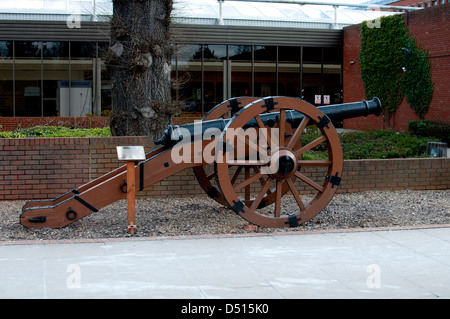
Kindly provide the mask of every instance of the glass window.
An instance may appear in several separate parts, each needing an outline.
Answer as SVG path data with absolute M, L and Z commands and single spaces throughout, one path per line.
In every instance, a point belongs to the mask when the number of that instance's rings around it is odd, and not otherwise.
M 69 87 L 69 42 L 43 42 L 43 59 L 42 63 L 43 73 L 43 116 L 55 116 L 59 114 L 74 114 L 70 116 L 79 116 L 82 115 L 75 112 L 69 112 L 70 105 L 71 101 L 73 108 L 81 103 L 74 103 L 79 97 L 72 91 L 68 93 Z
M 212 108 L 225 100 L 224 95 L 224 65 L 226 64 L 227 54 L 227 45 L 203 45 L 203 54 L 204 84 L 203 88 L 204 92 L 204 104 L 203 113 L 207 112 Z
M 315 96 L 318 95 L 322 96 L 323 92 L 322 81 L 322 48 L 312 47 L 305 47 L 303 50 L 303 75 L 302 73 L 303 81 L 303 95 L 304 99 L 310 103 L 318 105 L 322 103 L 315 103 L 316 101 Z
M 276 61 L 277 55 L 277 47 L 273 46 L 255 46 L 254 49 L 255 50 L 254 55 L 255 62 L 258 61 L 266 61 L 271 62 Z
M 278 48 L 278 52 L 279 62 L 292 62 L 299 63 L 300 59 L 300 52 L 301 48 L 299 47 L 284 47 L 282 46 Z
M 236 61 L 251 61 L 252 59 L 252 46 L 248 45 L 231 45 L 228 47 L 229 59 L 229 60 Z
M 285 96 L 297 97 L 301 97 L 300 76 L 300 63 L 301 47 L 279 47 L 278 50 L 279 63 L 278 64 L 278 95 Z
M 12 58 L 13 56 L 13 41 L 0 41 L 0 57 L 5 58 Z
M 343 49 L 341 48 L 324 48 L 323 50 L 324 58 L 323 56 L 324 61 L 322 62 L 327 63 L 341 64 L 342 60 Z
M 181 112 L 196 112 L 199 117 L 201 116 L 202 112 L 202 45 L 177 45 L 176 53 L 177 57 L 176 63 L 178 68 L 176 81 L 174 84 L 175 87 L 177 100 L 180 104 Z
M 49 42 L 44 42 L 42 43 L 43 55 L 44 58 L 53 58 L 68 59 L 69 57 L 69 42 L 53 42 L 47 41 Z
M 42 43 L 39 41 L 14 41 L 15 43 L 15 54 L 16 58 L 39 58 L 41 57 L 41 53 Z
M 228 98 L 244 96 L 250 96 L 254 95 L 252 85 L 252 46 L 240 45 L 238 46 L 234 45 L 230 45 L 228 50 L 229 54 L 229 62 L 231 74 L 231 86 L 228 90 Z
M 42 48 L 42 42 L 38 41 L 14 41 L 15 51 L 15 116 L 42 116 L 43 112 L 42 105 L 42 76 L 42 62 L 41 58 Z
M 0 116 L 14 116 L 14 106 L 13 81 L 13 58 L 12 60 L 13 42 L 11 41 L 0 41 Z
M 60 116 L 83 116 L 87 114 L 94 114 L 93 106 L 94 96 L 94 83 L 100 80 L 96 58 L 97 54 L 97 42 L 82 42 L 75 41 L 70 43 L 70 81 L 59 81 L 58 86 L 58 90 L 65 93 L 65 98 L 59 98 L 61 102 L 58 107 Z
M 322 48 L 316 47 L 304 47 L 303 52 L 303 62 L 306 63 L 321 63 L 322 55 Z
M 323 95 L 329 96 L 329 104 L 335 104 L 342 103 L 342 83 L 341 79 L 342 65 L 342 55 L 343 51 L 342 48 L 324 48 L 323 50 L 324 54 L 323 58 L 324 62 L 323 69 L 322 81 L 323 85 Z
M 254 69 L 255 95 L 260 97 L 264 97 L 269 96 L 278 95 L 277 84 L 277 47 L 271 46 L 255 46 L 254 50 L 255 50 L 254 54 L 255 60 Z
M 96 43 L 94 42 L 71 42 L 70 45 L 70 55 L 72 59 L 77 58 L 95 58 L 96 56 Z

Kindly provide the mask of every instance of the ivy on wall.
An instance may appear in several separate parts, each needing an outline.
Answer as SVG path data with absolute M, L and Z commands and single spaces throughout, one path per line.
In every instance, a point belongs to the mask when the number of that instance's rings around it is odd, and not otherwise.
M 383 113 L 386 125 L 390 127 L 390 119 L 401 103 L 405 95 L 409 104 L 422 119 L 428 110 L 433 91 L 433 86 L 431 82 L 430 67 L 427 51 L 417 45 L 415 40 L 411 37 L 400 15 L 380 17 L 376 24 L 369 21 L 363 23 L 361 29 L 361 48 L 360 52 L 361 74 L 367 98 L 379 97 L 383 105 Z
M 430 69 L 431 65 L 428 56 L 428 52 L 422 45 L 417 45 L 416 40 L 410 37 L 405 46 L 406 55 L 405 58 L 405 74 L 403 79 L 405 95 L 410 106 L 422 120 L 428 111 L 431 101 L 433 95 L 434 87 L 431 81 L 431 76 Z

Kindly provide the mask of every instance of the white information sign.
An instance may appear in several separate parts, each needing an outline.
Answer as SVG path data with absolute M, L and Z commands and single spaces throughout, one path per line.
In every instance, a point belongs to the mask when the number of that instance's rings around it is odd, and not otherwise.
M 143 146 L 117 146 L 118 159 L 121 160 L 145 160 L 146 158 L 144 148 Z
M 315 95 L 315 104 L 321 104 L 321 95 Z

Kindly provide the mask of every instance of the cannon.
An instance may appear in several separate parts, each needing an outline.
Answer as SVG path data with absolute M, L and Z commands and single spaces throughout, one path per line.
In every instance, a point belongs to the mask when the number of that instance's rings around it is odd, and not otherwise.
M 368 101 L 317 107 L 297 98 L 287 97 L 238 97 L 222 102 L 205 115 L 201 122 L 169 127 L 154 144 L 161 145 L 145 155 L 146 159 L 135 163 L 136 180 L 135 184 L 140 191 L 168 177 L 186 169 L 192 169 L 201 187 L 209 197 L 242 217 L 252 224 L 265 227 L 296 227 L 316 216 L 331 200 L 341 183 L 343 168 L 343 155 L 340 140 L 332 121 L 381 114 L 381 104 L 378 98 Z M 102 176 L 51 200 L 36 200 L 25 203 L 20 216 L 20 223 L 27 228 L 62 228 L 116 201 L 127 197 L 126 164 Z M 281 200 L 288 194 L 298 207 L 295 211 L 285 210 Z M 326 158 L 322 160 L 312 159 L 308 155 L 310 151 L 319 147 L 323 150 Z M 312 127 L 316 133 L 312 141 L 303 138 Z M 318 169 L 314 176 L 308 176 L 309 167 Z M 306 192 L 298 188 L 309 188 Z

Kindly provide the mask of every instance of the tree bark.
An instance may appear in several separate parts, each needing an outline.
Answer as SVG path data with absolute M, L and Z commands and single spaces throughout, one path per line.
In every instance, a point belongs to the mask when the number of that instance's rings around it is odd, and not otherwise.
M 113 17 L 111 23 L 111 42 L 106 59 L 112 82 L 112 102 L 111 131 L 114 136 L 148 136 L 154 138 L 159 137 L 169 124 L 175 108 L 171 101 L 171 64 L 172 48 L 170 42 L 170 31 L 171 15 L 173 0 L 113 0 Z

